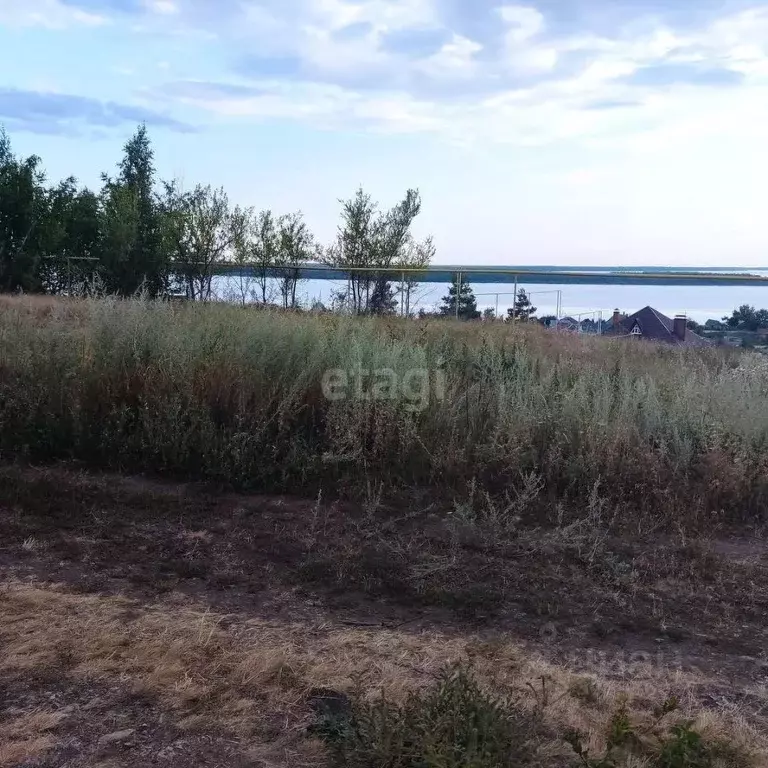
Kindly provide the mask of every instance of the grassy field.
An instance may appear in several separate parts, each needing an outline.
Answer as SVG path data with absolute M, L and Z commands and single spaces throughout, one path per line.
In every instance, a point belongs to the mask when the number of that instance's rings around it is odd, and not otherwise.
M 310 316 L 215 306 L 3 298 L 0 312 L 0 766 L 210 766 L 392 768 L 502 768 L 508 766 L 607 768 L 736 768 L 768 766 L 768 544 L 765 539 L 768 372 L 760 357 L 728 350 L 679 350 L 646 344 L 561 336 L 536 327 Z M 360 369 L 380 372 L 359 388 Z
M 558 336 L 539 328 L 291 315 L 225 306 L 184 306 L 107 300 L 69 303 L 49 300 L 5 299 L 0 316 L 0 452 L 33 460 L 72 459 L 103 468 L 163 473 L 212 481 L 238 489 L 363 497 L 368 501 L 428 490 L 456 503 L 469 514 L 521 514 L 568 519 L 590 507 L 617 517 L 661 525 L 755 522 L 762 517 L 768 497 L 768 363 L 761 357 Z M 323 382 L 329 371 L 341 372 L 348 382 L 333 401 L 324 396 Z M 388 371 L 389 387 L 377 386 L 375 376 L 361 383 L 360 371 Z

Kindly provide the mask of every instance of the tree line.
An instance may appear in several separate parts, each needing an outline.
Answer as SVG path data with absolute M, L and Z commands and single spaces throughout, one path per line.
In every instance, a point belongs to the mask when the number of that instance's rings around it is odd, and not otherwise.
M 224 189 L 201 184 L 187 191 L 178 180 L 158 180 L 151 143 L 146 126 L 141 125 L 125 145 L 115 175 L 102 174 L 100 191 L 80 187 L 74 176 L 48 186 L 39 156 L 15 157 L 7 133 L 0 128 L 0 292 L 71 294 L 94 289 L 123 297 L 142 292 L 156 299 L 179 293 L 196 302 L 213 299 L 216 276 L 229 269 L 228 298 L 247 303 L 278 303 L 287 308 L 298 306 L 297 286 L 302 277 L 300 264 L 315 262 L 333 266 L 348 274 L 347 288 L 336 292 L 333 303 L 356 314 L 396 312 L 398 306 L 409 315 L 419 271 L 429 265 L 436 252 L 432 237 L 417 241 L 410 230 L 423 205 L 418 190 L 408 190 L 400 203 L 384 211 L 361 189 L 341 204 L 341 220 L 334 242 L 325 246 L 318 243 L 300 211 L 281 215 L 232 204 Z
M 730 316 L 725 316 L 721 320 L 709 319 L 701 325 L 689 319 L 687 327 L 698 333 L 713 332 L 720 333 L 730 331 L 734 331 L 754 333 L 768 328 L 768 309 L 757 309 L 750 305 L 745 304 L 734 310 Z
M 537 309 L 532 303 L 529 296 L 524 288 L 519 288 L 514 297 L 513 305 L 507 309 L 506 317 L 497 318 L 495 310 L 491 308 L 487 308 L 481 312 L 478 308 L 475 293 L 468 281 L 458 278 L 449 287 L 448 294 L 443 297 L 436 315 L 446 317 L 454 317 L 464 320 L 475 320 L 479 319 L 490 320 L 502 319 L 520 321 L 534 320 Z M 428 316 L 428 312 L 421 310 L 419 314 L 422 318 Z

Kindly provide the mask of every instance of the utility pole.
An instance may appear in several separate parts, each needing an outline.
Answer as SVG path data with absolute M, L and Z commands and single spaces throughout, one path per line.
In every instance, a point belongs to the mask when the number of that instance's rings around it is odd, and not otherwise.
M 518 276 L 515 274 L 514 290 L 512 314 L 513 324 L 517 319 L 516 306 L 518 295 Z
M 458 321 L 459 317 L 459 304 L 460 294 L 462 282 L 462 272 L 458 270 L 457 275 L 456 288 L 455 311 L 455 317 Z

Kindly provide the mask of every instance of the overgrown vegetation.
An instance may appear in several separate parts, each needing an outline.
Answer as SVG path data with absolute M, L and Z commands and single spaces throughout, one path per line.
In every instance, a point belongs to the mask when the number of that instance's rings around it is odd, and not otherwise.
M 411 693 L 400 706 L 382 697 L 372 703 L 360 701 L 348 712 L 323 713 L 315 729 L 332 745 L 339 766 L 350 768 L 500 768 L 507 766 L 532 765 L 535 752 L 535 738 L 545 730 L 536 714 L 524 711 L 511 699 L 496 699 L 485 694 L 466 670 L 458 669 L 444 672 L 441 680 L 431 689 L 422 693 Z
M 715 768 L 719 766 L 748 766 L 752 764 L 751 760 L 726 739 L 707 739 L 696 729 L 692 720 L 678 719 L 670 723 L 669 715 L 678 711 L 679 705 L 675 698 L 670 698 L 655 708 L 651 722 L 642 726 L 634 721 L 625 700 L 619 703 L 609 722 L 605 739 L 605 748 L 602 755 L 592 757 L 582 742 L 582 736 L 574 730 L 565 734 L 565 739 L 571 746 L 578 759 L 578 764 L 584 768 L 616 768 L 630 764 L 635 760 L 641 760 L 650 768 Z
M 768 372 L 762 359 L 714 350 L 683 350 L 592 339 L 561 338 L 536 327 L 470 326 L 445 322 L 312 317 L 229 306 L 177 306 L 146 301 L 93 300 L 77 301 L 5 299 L 0 317 L 0 449 L 6 458 L 23 457 L 36 461 L 72 459 L 119 470 L 165 472 L 249 489 L 353 495 L 377 506 L 405 489 L 431 488 L 469 524 L 489 518 L 497 525 L 514 525 L 515 518 L 566 523 L 589 515 L 604 521 L 705 524 L 761 520 L 768 496 Z M 334 397 L 327 397 L 328 371 L 334 371 Z
M 321 706 L 314 729 L 330 744 L 339 768 L 497 768 L 564 765 L 562 758 L 552 752 L 552 727 L 547 721 L 547 700 L 539 699 L 535 708 L 520 695 L 494 696 L 483 690 L 468 670 L 460 667 L 445 670 L 436 684 L 426 691 L 411 692 L 400 705 L 381 697 L 372 702 L 360 697 L 348 706 L 338 706 L 338 699 L 325 698 L 337 706 Z M 572 765 L 584 768 L 616 768 L 639 765 L 655 768 L 712 768 L 729 766 L 745 768 L 752 763 L 749 757 L 727 740 L 706 739 L 689 719 L 669 722 L 669 716 L 678 710 L 677 700 L 669 699 L 656 709 L 652 722 L 642 727 L 634 721 L 625 700 L 619 703 L 608 724 L 602 756 L 592 757 L 577 731 L 567 731 L 562 738 L 571 746 L 576 757 Z

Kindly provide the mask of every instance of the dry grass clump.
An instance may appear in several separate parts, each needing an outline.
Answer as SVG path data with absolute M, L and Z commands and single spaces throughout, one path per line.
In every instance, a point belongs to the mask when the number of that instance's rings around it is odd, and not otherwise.
M 541 489 L 532 507 L 550 511 L 559 503 L 563 517 L 584 507 L 599 486 L 611 518 L 705 524 L 759 520 L 768 506 L 768 369 L 757 360 L 718 350 L 685 350 L 648 344 L 565 337 L 540 328 L 438 321 L 304 316 L 228 306 L 188 306 L 112 299 L 73 301 L 3 299 L 0 310 L 0 450 L 6 456 L 44 460 L 72 458 L 118 470 L 167 472 L 249 489 L 317 493 L 319 489 L 378 498 L 416 486 L 430 488 L 448 498 L 462 497 L 471 484 L 497 501 L 525 490 L 526 478 L 538 477 Z M 338 368 L 350 379 L 345 399 L 327 400 L 322 385 L 324 374 Z M 357 386 L 360 370 L 384 371 L 395 387 Z
M 81 685 L 118 684 L 135 693 L 156 700 L 182 730 L 221 728 L 236 736 L 264 765 L 323 765 L 326 759 L 307 729 L 313 723 L 312 702 L 323 690 L 373 704 L 383 696 L 396 707 L 432 687 L 444 669 L 458 663 L 471 666 L 480 686 L 492 696 L 513 696 L 525 720 L 534 713 L 541 723 L 535 728 L 537 758 L 567 765 L 574 755 L 562 736 L 575 729 L 592 755 L 604 750 L 611 720 L 622 701 L 629 701 L 636 726 L 653 719 L 653 705 L 677 694 L 682 713 L 692 718 L 695 729 L 709 740 L 726 738 L 738 754 L 754 756 L 755 765 L 768 765 L 765 721 L 747 723 L 737 712 L 728 715 L 694 711 L 693 689 L 703 682 L 696 676 L 655 667 L 651 664 L 631 681 L 612 681 L 597 674 L 585 679 L 530 655 L 513 642 L 470 635 L 461 637 L 432 630 L 414 633 L 396 629 L 343 627 L 326 623 L 288 624 L 258 620 L 242 621 L 189 607 L 160 604 L 147 608 L 127 599 L 67 594 L 57 590 L 10 584 L 3 589 L 0 602 L 0 638 L 4 651 L 0 664 L 0 677 L 5 680 L 39 680 Z M 0 754 L 11 755 L 50 747 L 60 721 L 56 712 L 11 720 L 0 730 Z
M 15 766 L 27 764 L 43 755 L 56 745 L 56 738 L 50 733 L 66 719 L 66 715 L 60 712 L 35 711 L 16 715 L 8 713 L 6 719 L 0 722 L 0 766 Z

